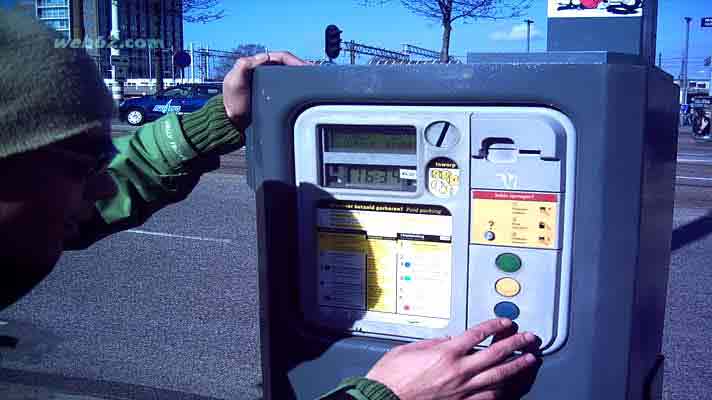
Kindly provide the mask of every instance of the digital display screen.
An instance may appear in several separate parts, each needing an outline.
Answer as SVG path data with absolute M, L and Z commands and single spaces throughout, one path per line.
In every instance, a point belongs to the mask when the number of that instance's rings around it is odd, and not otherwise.
M 416 129 L 412 126 L 345 125 L 322 125 L 325 151 L 330 152 L 405 154 L 416 154 Z
M 364 189 L 380 190 L 401 191 L 412 192 L 416 191 L 416 172 L 415 167 L 407 168 L 396 166 L 364 165 L 350 164 L 327 164 L 325 174 L 325 186 L 335 188 Z

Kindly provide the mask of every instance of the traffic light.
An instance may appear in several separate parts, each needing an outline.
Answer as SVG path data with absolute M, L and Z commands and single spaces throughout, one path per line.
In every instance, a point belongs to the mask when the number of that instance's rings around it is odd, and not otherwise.
M 328 25 L 325 31 L 325 50 L 326 54 L 330 59 L 334 59 L 338 57 L 340 53 L 341 47 L 341 35 L 342 31 L 335 25 Z

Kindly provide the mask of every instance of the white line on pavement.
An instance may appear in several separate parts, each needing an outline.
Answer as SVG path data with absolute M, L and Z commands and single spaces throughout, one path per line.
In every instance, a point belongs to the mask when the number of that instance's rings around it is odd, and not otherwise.
M 156 236 L 178 238 L 213 242 L 226 243 L 231 243 L 234 241 L 230 239 L 204 238 L 206 237 L 193 236 L 179 235 L 160 232 L 154 232 L 139 230 L 128 230 L 127 232 L 146 235 L 152 236 Z
M 691 177 L 686 176 L 676 176 L 676 178 L 680 179 L 699 180 L 708 181 L 712 181 L 712 178 Z
M 704 164 L 708 164 L 712 165 L 712 159 L 688 159 L 678 158 L 677 161 L 679 163 L 691 163 Z
M 706 153 L 690 153 L 680 152 L 682 153 L 677 153 L 677 157 L 683 157 L 687 156 L 692 157 L 710 157 L 712 156 L 712 152 Z

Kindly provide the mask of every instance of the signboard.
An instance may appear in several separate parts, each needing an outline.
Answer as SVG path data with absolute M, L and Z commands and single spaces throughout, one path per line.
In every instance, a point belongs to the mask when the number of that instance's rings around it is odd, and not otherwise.
M 174 63 L 176 67 L 180 68 L 184 68 L 190 65 L 191 63 L 191 58 L 189 54 L 185 51 L 181 50 L 175 53 L 173 57 L 174 57 Z
M 712 17 L 705 17 L 701 18 L 701 27 L 704 28 L 712 28 Z
M 642 17 L 643 13 L 643 0 L 610 0 L 606 1 L 602 0 L 548 0 L 548 18 L 580 18 L 603 17 Z
M 708 96 L 698 96 L 692 99 L 692 105 L 695 109 L 696 108 L 704 107 L 712 105 L 712 97 Z

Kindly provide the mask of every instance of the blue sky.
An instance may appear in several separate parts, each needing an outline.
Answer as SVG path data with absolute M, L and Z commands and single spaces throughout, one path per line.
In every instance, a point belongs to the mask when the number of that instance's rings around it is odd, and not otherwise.
M 186 24 L 184 28 L 186 42 L 202 43 L 212 48 L 229 49 L 245 43 L 263 44 L 270 50 L 289 50 L 301 57 L 309 59 L 324 59 L 324 29 L 329 24 L 336 24 L 343 31 L 342 39 L 399 51 L 403 42 L 439 51 L 441 42 L 441 26 L 436 22 L 412 14 L 400 5 L 400 0 L 393 0 L 385 6 L 362 7 L 357 0 L 221 0 L 227 15 L 224 19 L 207 24 Z M 703 16 L 712 16 L 712 0 L 659 0 L 658 37 L 658 51 L 663 53 L 663 67 L 674 75 L 679 74 L 684 36 L 684 16 L 693 17 L 690 42 L 690 77 L 709 78 L 711 69 L 703 67 L 703 58 L 712 54 L 712 28 L 701 29 L 699 19 Z M 516 52 L 525 50 L 522 19 L 515 20 L 489 21 L 481 20 L 466 24 L 455 24 L 451 41 L 451 55 L 465 56 L 469 52 Z M 527 16 L 535 21 L 532 46 L 533 51 L 546 51 L 547 0 L 535 0 Z M 348 62 L 343 54 L 338 62 Z M 362 55 L 360 63 L 368 59 Z

